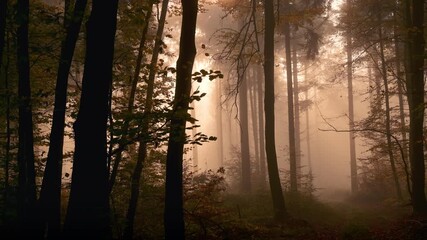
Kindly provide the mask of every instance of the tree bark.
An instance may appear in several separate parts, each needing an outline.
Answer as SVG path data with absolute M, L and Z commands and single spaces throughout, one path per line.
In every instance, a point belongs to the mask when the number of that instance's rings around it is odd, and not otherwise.
M 265 31 L 264 54 L 264 65 L 265 87 L 264 107 L 265 111 L 265 145 L 266 151 L 269 180 L 273 203 L 274 215 L 275 220 L 280 222 L 284 221 L 287 215 L 278 169 L 275 142 L 275 128 L 274 105 L 275 101 L 274 90 L 274 24 L 275 26 L 274 17 L 274 7 L 273 0 L 265 0 Z
M 410 115 L 409 150 L 409 156 L 411 164 L 412 195 L 413 215 L 423 215 L 427 214 L 427 203 L 425 193 L 425 174 L 423 126 L 424 120 L 424 110 L 425 106 L 424 99 L 424 48 L 425 44 L 424 33 L 424 1 L 414 0 L 408 0 L 403 2 L 405 3 L 405 13 L 407 34 L 407 38 L 405 43 L 406 61 L 405 65 L 406 75 L 406 82 Z
M 91 14 L 87 24 L 87 36 L 85 66 L 83 75 L 82 92 L 79 111 L 74 125 L 75 139 L 75 148 L 70 198 L 64 226 L 64 234 L 67 239 L 89 238 L 98 239 L 107 239 L 111 238 L 110 218 L 109 213 L 107 156 L 107 138 L 106 133 L 109 108 L 109 94 L 112 81 L 112 72 L 117 15 L 118 0 L 109 1 L 93 0 Z
M 62 165 L 65 121 L 65 115 L 67 96 L 68 77 L 75 48 L 87 3 L 87 0 L 77 0 L 71 22 L 68 24 L 66 37 L 62 44 L 61 54 L 56 82 L 55 99 L 49 149 L 39 200 L 42 216 L 42 220 L 44 227 L 47 231 L 46 235 L 48 239 L 57 239 L 60 233 L 61 217 L 60 219 L 61 197 Z
M 183 215 L 183 181 L 182 177 L 183 165 L 183 149 L 186 138 L 185 129 L 188 113 L 192 76 L 192 70 L 196 53 L 195 39 L 198 5 L 198 0 L 182 1 L 182 21 L 179 56 L 177 63 L 176 86 L 173 104 L 173 114 L 171 118 L 166 164 L 165 205 L 164 217 L 165 235 L 165 239 L 170 240 L 185 239 L 185 229 Z
M 19 230 L 18 235 L 22 238 L 36 238 L 40 236 L 39 224 L 37 223 L 36 202 L 36 189 L 35 176 L 34 153 L 33 126 L 31 100 L 30 73 L 29 58 L 29 44 L 28 35 L 29 13 L 29 0 L 19 0 L 17 3 L 17 14 L 16 18 L 18 27 L 17 32 L 17 56 L 18 78 L 19 117 L 18 123 L 19 125 L 18 133 L 19 137 L 18 154 L 18 212 Z

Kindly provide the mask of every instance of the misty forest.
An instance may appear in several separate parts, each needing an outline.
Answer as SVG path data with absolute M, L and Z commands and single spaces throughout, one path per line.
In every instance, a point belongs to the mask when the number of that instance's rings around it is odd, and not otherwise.
M 0 239 L 143 239 L 192 240 L 289 239 L 400 240 L 427 239 L 426 167 L 427 141 L 425 82 L 427 70 L 426 38 L 427 0 L 83 0 L 0 0 Z

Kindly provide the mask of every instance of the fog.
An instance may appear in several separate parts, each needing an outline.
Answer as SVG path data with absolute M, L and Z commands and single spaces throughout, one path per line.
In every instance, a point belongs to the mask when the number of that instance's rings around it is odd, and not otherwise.
M 317 196 L 322 199 L 329 199 L 339 197 L 343 197 L 350 192 L 350 168 L 349 145 L 349 133 L 332 131 L 334 127 L 339 130 L 348 130 L 348 96 L 345 69 L 346 53 L 342 50 L 343 44 L 339 36 L 328 36 L 325 44 L 321 46 L 320 53 L 310 66 L 299 69 L 298 80 L 301 84 L 307 81 L 317 85 L 309 89 L 307 98 L 313 103 L 307 111 L 300 112 L 301 129 L 300 133 L 301 143 L 301 161 L 302 173 L 308 173 L 309 169 L 308 155 L 311 157 L 311 165 Z M 240 152 L 240 128 L 238 114 L 238 99 L 235 92 L 228 91 L 235 86 L 235 79 L 228 74 L 231 70 L 211 57 L 216 52 L 221 52 L 221 47 L 215 43 L 215 32 L 224 28 L 236 28 L 237 20 L 225 15 L 221 8 L 215 5 L 208 5 L 205 12 L 198 15 L 197 43 L 198 53 L 193 70 L 207 69 L 220 70 L 225 74 L 225 79 L 205 80 L 200 83 L 193 82 L 193 88 L 208 94 L 200 100 L 194 103 L 193 117 L 199 120 L 200 127 L 196 130 L 210 136 L 222 136 L 222 140 L 212 141 L 201 146 L 194 146 L 198 150 L 189 152 L 186 156 L 190 160 L 197 158 L 197 165 L 200 172 L 209 169 L 215 170 L 236 157 L 236 150 Z M 288 133 L 287 108 L 286 70 L 284 56 L 284 51 L 277 51 L 275 72 L 276 78 L 276 146 L 279 166 L 282 170 L 289 169 Z M 363 119 L 367 114 L 369 104 L 366 100 L 369 83 L 365 76 L 355 77 L 353 84 L 354 96 L 355 122 Z M 365 154 L 366 148 L 360 139 L 356 138 L 356 149 L 357 157 L 361 157 Z M 251 157 L 254 158 L 254 141 L 250 140 Z M 222 123 L 223 129 L 219 129 L 219 114 L 222 114 Z M 307 131 L 309 132 L 310 154 L 307 148 Z M 303 92 L 299 94 L 300 100 L 304 100 L 306 96 Z M 253 136 L 253 131 L 249 122 L 249 135 Z M 307 129 L 306 114 L 310 115 Z M 219 159 L 223 148 L 224 159 Z M 304 79 L 304 70 L 308 77 Z M 203 43 L 207 48 L 200 48 Z M 210 56 L 205 56 L 206 51 Z

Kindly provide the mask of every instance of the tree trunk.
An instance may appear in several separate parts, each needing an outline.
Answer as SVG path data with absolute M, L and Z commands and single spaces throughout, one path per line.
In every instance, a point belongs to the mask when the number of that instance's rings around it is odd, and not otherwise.
M 274 18 L 274 7 L 273 0 L 265 0 L 265 31 L 264 54 L 264 65 L 265 87 L 264 107 L 265 111 L 265 142 L 267 161 L 269 180 L 273 203 L 274 215 L 275 220 L 280 222 L 284 221 L 287 215 L 278 169 L 276 152 L 275 141 L 275 128 L 274 105 L 275 100 L 274 91 L 274 27 L 275 23 Z
M 353 83 L 352 49 L 352 42 L 351 31 L 349 28 L 346 36 L 347 46 L 346 51 L 347 49 L 347 70 L 348 92 L 348 107 L 349 111 L 348 115 L 349 119 L 349 136 L 350 158 L 350 165 L 351 187 L 351 191 L 354 195 L 358 190 L 358 185 L 357 164 L 355 146 L 354 123 L 354 115 L 353 92 L 353 86 L 352 81 Z M 347 3 L 349 6 L 351 8 L 351 0 L 347 0 Z M 349 14 L 351 14 L 351 9 L 349 10 Z
M 416 215 L 423 215 L 427 214 L 427 203 L 425 193 L 425 174 L 424 151 L 423 146 L 424 141 L 423 134 L 424 112 L 425 103 L 424 102 L 424 48 L 425 44 L 424 35 L 424 1 L 414 0 L 403 1 L 406 3 L 405 9 L 406 27 L 408 34 L 405 44 L 406 60 L 405 66 L 406 72 L 406 84 L 407 88 L 410 117 L 409 148 L 409 156 L 411 164 L 412 196 L 413 213 Z
M 401 56 L 401 50 L 397 34 L 397 20 L 395 23 L 394 35 L 395 53 L 396 62 L 395 60 L 396 68 L 396 75 L 397 91 L 399 107 L 400 129 L 401 134 L 402 138 L 400 142 L 403 152 L 401 158 L 405 166 L 406 182 L 407 190 L 410 195 L 412 194 L 410 179 L 410 175 L 409 173 L 407 160 L 408 158 L 408 149 L 407 129 L 405 119 L 405 109 L 404 111 L 405 105 L 403 85 L 404 80 L 403 77 L 403 73 L 401 69 L 401 65 L 402 61 Z
M 217 129 L 218 139 L 219 149 L 220 167 L 224 167 L 225 158 L 224 151 L 224 141 L 223 126 L 222 107 L 222 102 L 221 104 L 222 96 L 222 88 L 221 81 L 216 81 L 217 87 L 217 100 L 216 102 L 218 103 L 217 110 Z
M 248 101 L 247 103 L 248 95 L 247 93 L 248 89 L 247 83 L 248 81 L 248 73 L 238 73 L 242 78 L 240 79 L 239 98 L 239 111 L 240 133 L 241 160 L 242 167 L 241 172 L 241 193 L 251 193 L 251 177 L 250 154 L 249 149 L 248 116 Z M 238 71 L 244 71 L 239 69 L 238 69 Z
M 401 67 L 401 57 L 400 53 L 401 53 L 398 41 L 395 38 L 395 42 L 396 68 L 397 77 L 396 81 L 397 85 L 397 90 L 399 106 L 400 129 L 400 130 L 402 137 L 401 144 L 403 147 L 404 152 L 403 154 L 403 158 L 408 160 L 407 141 L 408 141 L 407 136 L 407 132 L 405 118 L 405 105 L 403 85 L 402 84 L 404 81 L 402 74 Z
M 384 46 L 382 34 L 382 27 L 381 25 L 382 21 L 381 16 L 379 11 L 378 15 L 378 19 L 380 24 L 378 32 L 380 52 L 381 68 L 381 74 L 383 79 L 384 89 L 385 113 L 386 117 L 385 122 L 386 132 L 387 146 L 387 150 L 391 166 L 393 178 L 396 190 L 397 198 L 402 201 L 402 194 L 398 176 L 393 151 L 391 136 L 391 131 L 390 120 L 391 122 L 390 113 L 390 108 L 389 93 L 387 73 L 385 58 L 384 53 Z
M 185 128 L 187 119 L 192 77 L 192 70 L 196 53 L 195 39 L 198 5 L 198 0 L 182 1 L 182 23 L 179 56 L 177 63 L 176 84 L 175 95 L 173 105 L 173 114 L 171 118 L 166 164 L 165 203 L 164 219 L 165 233 L 165 239 L 170 240 L 176 240 L 185 239 L 185 229 L 183 215 L 183 181 L 182 177 L 183 165 L 183 149 L 186 139 Z
M 253 135 L 254 145 L 254 167 L 256 174 L 257 181 L 259 180 L 260 172 L 259 148 L 258 126 L 257 119 L 258 121 L 257 117 L 259 114 L 257 111 L 258 109 L 256 105 L 257 103 L 257 94 L 256 83 L 255 72 L 254 68 L 251 68 L 252 75 L 250 78 L 249 97 L 250 104 L 251 110 L 251 118 Z
M 107 239 L 111 238 L 110 218 L 109 213 L 107 156 L 106 148 L 107 144 L 106 132 L 107 128 L 109 94 L 112 81 L 112 72 L 117 15 L 118 0 L 109 1 L 93 0 L 91 14 L 87 24 L 87 36 L 85 65 L 82 86 L 82 92 L 79 111 L 74 125 L 75 139 L 75 148 L 71 189 L 67 214 L 64 226 L 64 234 L 67 239 L 89 238 L 98 239 Z
M 19 118 L 18 122 L 19 126 L 18 132 L 19 136 L 18 157 L 18 210 L 19 230 L 18 235 L 22 238 L 36 238 L 40 236 L 39 227 L 37 223 L 36 204 L 36 191 L 33 140 L 33 126 L 31 100 L 30 75 L 29 56 L 28 26 L 29 22 L 29 0 L 18 0 L 17 5 L 17 14 L 16 18 L 18 27 L 17 32 L 17 55 L 18 77 Z
M 307 151 L 306 155 L 307 157 L 307 161 L 309 170 L 309 177 L 311 180 L 313 176 L 312 171 L 311 151 L 310 130 L 310 113 L 308 105 L 306 108 L 305 114 L 306 120 L 305 118 L 306 124 L 306 135 Z M 306 65 L 304 69 L 304 79 L 306 86 L 308 86 L 309 86 L 307 68 L 308 66 Z M 308 95 L 308 87 L 307 87 L 305 92 L 305 99 L 308 103 L 309 98 Z
M 128 116 L 131 116 L 133 112 L 134 106 L 135 97 L 137 85 L 139 81 L 141 68 L 144 52 L 143 52 L 146 40 L 147 33 L 150 26 L 149 22 L 152 14 L 153 3 L 150 3 L 148 9 L 145 19 L 145 24 L 142 35 L 140 40 L 134 74 L 132 79 L 130 93 L 128 101 L 127 112 Z M 122 153 L 126 147 L 128 143 L 127 139 L 128 135 L 129 127 L 129 123 L 130 119 L 126 118 L 123 124 L 122 131 L 122 138 L 119 143 L 119 144 L 115 158 L 109 181 L 109 195 L 111 195 L 112 190 L 116 180 L 119 167 L 120 163 L 122 159 Z
M 157 31 L 155 44 L 152 56 L 149 78 L 148 80 L 147 93 L 144 106 L 146 119 L 142 122 L 141 131 L 142 136 L 149 136 L 149 129 L 150 115 L 152 110 L 154 90 L 154 83 L 156 71 L 157 62 L 160 49 L 162 42 L 162 36 L 164 31 L 164 27 L 166 20 L 167 11 L 168 5 L 169 0 L 163 0 L 161 14 Z M 132 239 L 133 235 L 133 228 L 136 212 L 139 195 L 140 187 L 140 181 L 143 168 L 147 154 L 147 142 L 148 138 L 144 138 L 139 141 L 138 156 L 136 165 L 134 171 L 132 175 L 131 188 L 131 195 L 129 203 L 129 206 L 126 217 L 126 225 L 124 233 L 124 239 Z
M 288 20 L 285 20 L 284 25 L 285 44 L 286 58 L 287 87 L 288 101 L 288 120 L 289 142 L 289 150 L 290 172 L 290 188 L 291 192 L 298 192 L 297 179 L 297 172 L 296 153 L 294 115 L 293 91 L 292 74 L 292 60 L 291 55 L 290 32 L 290 25 Z M 290 8 L 289 0 L 285 0 L 285 10 Z
M 260 150 L 259 148 L 260 158 L 259 162 L 260 168 L 260 180 L 261 188 L 265 188 L 266 178 L 266 159 L 265 142 L 264 121 L 264 117 L 262 113 L 264 112 L 263 104 L 264 92 L 262 80 L 263 80 L 260 76 L 260 69 L 256 68 L 255 74 L 256 73 L 255 77 L 258 87 L 257 85 L 258 114 L 258 118 L 259 140 L 259 144 Z
M 293 94 L 294 100 L 294 116 L 295 136 L 295 152 L 296 164 L 297 182 L 297 186 L 300 187 L 301 179 L 301 160 L 300 127 L 300 123 L 299 96 L 298 73 L 298 62 L 297 51 L 295 45 L 292 47 L 294 48 L 292 54 L 293 54 L 292 58 L 293 74 L 293 86 L 294 86 L 293 90 L 294 96 Z
M 65 115 L 67 96 L 68 77 L 74 52 L 87 2 L 86 0 L 77 0 L 72 18 L 73 20 L 68 24 L 66 37 L 62 44 L 61 53 L 56 81 L 55 98 L 52 126 L 50 136 L 50 142 L 48 155 L 39 200 L 43 219 L 42 219 L 44 227 L 48 232 L 44 234 L 50 239 L 56 239 L 59 237 L 61 220 L 60 216 L 62 169 L 63 149 L 65 121 Z

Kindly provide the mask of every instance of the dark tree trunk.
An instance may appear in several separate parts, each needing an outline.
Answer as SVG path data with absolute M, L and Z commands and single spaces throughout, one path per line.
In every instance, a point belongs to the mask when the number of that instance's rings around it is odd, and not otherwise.
M 265 93 L 264 103 L 265 115 L 265 142 L 269 180 L 273 203 L 274 215 L 275 220 L 281 222 L 285 220 L 287 214 L 281 185 L 279 175 L 277 161 L 275 142 L 275 130 L 274 107 L 275 98 L 274 93 L 274 24 L 275 26 L 274 17 L 274 9 L 273 0 L 265 0 L 265 31 L 264 56 Z
M 423 143 L 424 143 L 423 133 L 424 113 L 425 104 L 424 101 L 424 59 L 425 55 L 424 22 L 424 1 L 414 0 L 403 1 L 406 3 L 405 9 L 406 27 L 408 34 L 405 44 L 406 58 L 406 84 L 407 88 L 410 117 L 409 148 L 409 156 L 411 164 L 412 196 L 413 213 L 416 215 L 423 215 L 427 214 L 427 203 L 425 193 L 425 168 Z
M 141 136 L 149 136 L 149 129 L 150 115 L 152 110 L 153 104 L 154 86 L 154 82 L 156 73 L 156 69 L 158 58 L 159 53 L 162 42 L 162 36 L 164 31 L 164 27 L 166 20 L 167 11 L 168 7 L 168 0 L 163 0 L 162 5 L 162 9 L 159 21 L 159 25 L 157 30 L 156 39 L 153 52 L 151 61 L 150 70 L 147 89 L 147 93 L 145 101 L 145 114 L 146 118 L 143 122 L 141 128 Z M 139 195 L 140 187 L 140 181 L 143 168 L 147 154 L 147 139 L 141 139 L 139 142 L 138 155 L 137 162 L 134 171 L 132 175 L 131 188 L 131 195 L 128 209 L 126 217 L 126 224 L 124 234 L 124 239 L 132 239 L 133 235 L 133 230 L 134 220 L 136 212 Z
M 264 117 L 262 113 L 264 112 L 263 104 L 264 94 L 263 83 L 259 68 L 257 68 L 256 71 L 256 80 L 258 87 L 257 91 L 258 99 L 258 118 L 259 140 L 259 144 L 260 150 L 259 148 L 260 158 L 259 162 L 260 168 L 260 180 L 261 188 L 265 188 L 266 178 L 266 159 L 265 142 L 264 121 Z
M 352 72 L 353 74 L 352 57 L 352 42 L 351 31 L 349 28 L 346 36 L 347 46 L 346 50 L 347 52 L 347 71 L 348 91 L 349 125 L 349 136 L 350 158 L 350 164 L 351 186 L 351 191 L 354 195 L 358 190 L 358 181 L 356 155 L 355 146 L 354 123 L 353 85 L 353 77 Z M 347 0 L 347 4 L 351 7 L 351 0 Z M 351 15 L 351 8 L 349 12 Z
M 36 193 L 33 139 L 33 127 L 31 101 L 30 76 L 29 55 L 28 49 L 29 45 L 28 36 L 29 12 L 29 0 L 19 0 L 17 3 L 17 14 L 16 18 L 18 27 L 17 32 L 17 58 L 18 74 L 19 120 L 19 124 L 18 169 L 19 173 L 18 182 L 18 210 L 19 230 L 18 234 L 22 239 L 27 238 L 34 238 L 39 237 L 39 226 L 36 219 Z
M 185 229 L 183 215 L 183 181 L 182 177 L 183 165 L 183 149 L 186 138 L 185 129 L 187 118 L 189 101 L 191 86 L 191 80 L 192 70 L 196 53 L 195 39 L 198 5 L 198 0 L 182 1 L 182 23 L 179 56 L 177 63 L 176 85 L 175 94 L 173 105 L 173 115 L 171 119 L 166 164 L 165 205 L 164 217 L 165 235 L 165 239 L 170 240 L 174 240 L 185 239 Z
M 83 77 L 80 107 L 74 127 L 75 135 L 75 148 L 71 189 L 67 214 L 64 226 L 64 236 L 69 239 L 87 238 L 98 239 L 106 239 L 111 238 L 111 234 L 109 214 L 107 157 L 106 147 L 107 143 L 106 135 L 109 106 L 109 94 L 112 81 L 112 72 L 118 0 L 109 1 L 93 0 L 91 14 L 87 24 L 87 36 L 85 65 Z
M 398 176 L 396 167 L 394 154 L 393 151 L 393 147 L 391 137 L 391 127 L 390 106 L 388 80 L 387 75 L 386 62 L 384 54 L 384 48 L 382 28 L 381 24 L 382 20 L 381 16 L 379 11 L 378 15 L 378 19 L 380 24 L 378 32 L 380 52 L 381 70 L 381 74 L 383 79 L 384 89 L 385 113 L 386 117 L 385 121 L 387 145 L 387 150 L 389 157 L 394 182 L 396 190 L 397 198 L 402 200 L 402 194 Z
M 242 77 L 241 79 L 239 91 L 239 112 L 240 134 L 241 160 L 241 193 L 251 193 L 251 177 L 250 154 L 249 150 L 248 115 L 248 93 L 247 95 L 248 88 L 247 84 L 248 78 L 248 74 L 246 73 L 238 74 Z
M 299 95 L 298 72 L 298 60 L 297 51 L 294 43 L 293 45 L 292 57 L 292 61 L 293 71 L 292 69 L 293 77 L 293 83 L 294 89 L 293 87 L 294 107 L 294 117 L 295 143 L 295 147 L 296 169 L 297 183 L 298 189 L 301 185 L 300 186 L 301 170 L 301 155 L 300 132 L 300 118 Z
M 61 55 L 56 82 L 55 99 L 49 149 L 39 200 L 41 209 L 43 225 L 47 232 L 48 239 L 58 239 L 60 232 L 60 219 L 62 168 L 63 152 L 65 117 L 67 94 L 68 77 L 74 52 L 87 2 L 87 0 L 77 0 L 72 18 L 67 28 L 67 34 L 65 39 L 62 44 Z
M 404 80 L 402 74 L 403 76 L 403 73 L 401 69 L 401 63 L 402 63 L 400 46 L 396 37 L 394 42 L 395 44 L 396 67 L 396 71 L 397 77 L 396 81 L 397 85 L 397 90 L 399 106 L 400 129 L 400 130 L 402 137 L 401 144 L 403 147 L 404 152 L 403 153 L 403 159 L 401 160 L 408 159 L 408 151 L 407 144 L 408 141 L 407 136 L 407 128 L 405 120 L 405 102 L 404 98 L 405 94 L 404 92 L 403 85 Z
M 306 157 L 307 155 L 308 172 L 310 180 L 311 180 L 313 176 L 312 171 L 311 149 L 310 132 L 310 114 L 309 107 L 306 107 L 305 113 L 306 129 L 306 138 L 307 150 Z M 307 69 L 307 63 L 304 69 L 304 80 L 307 87 L 308 85 L 309 86 L 308 76 Z M 305 92 L 305 99 L 307 103 L 309 99 L 309 97 L 308 99 L 308 86 L 307 88 Z
M 288 19 L 284 23 L 285 46 L 286 56 L 286 70 L 287 76 L 288 112 L 288 120 L 289 142 L 289 150 L 290 172 L 290 188 L 291 192 L 298 192 L 297 179 L 297 170 L 295 138 L 294 111 L 293 91 L 292 70 L 291 46 L 290 41 L 290 25 Z M 289 0 L 285 0 L 285 10 L 290 8 Z
M 148 9 L 145 19 L 145 24 L 139 45 L 134 74 L 132 79 L 130 93 L 128 101 L 127 112 L 128 116 L 131 116 L 133 112 L 136 90 L 138 82 L 139 82 L 140 74 L 144 52 L 143 52 L 146 40 L 147 33 L 149 28 L 149 22 L 152 15 L 152 11 L 153 3 L 150 3 Z M 115 158 L 109 182 L 109 188 L 108 192 L 110 196 L 115 183 L 121 160 L 122 160 L 122 153 L 126 147 L 128 143 L 127 139 L 129 130 L 129 123 L 130 119 L 125 119 L 122 129 L 122 137 L 120 141 L 117 149 L 117 153 L 115 154 Z

